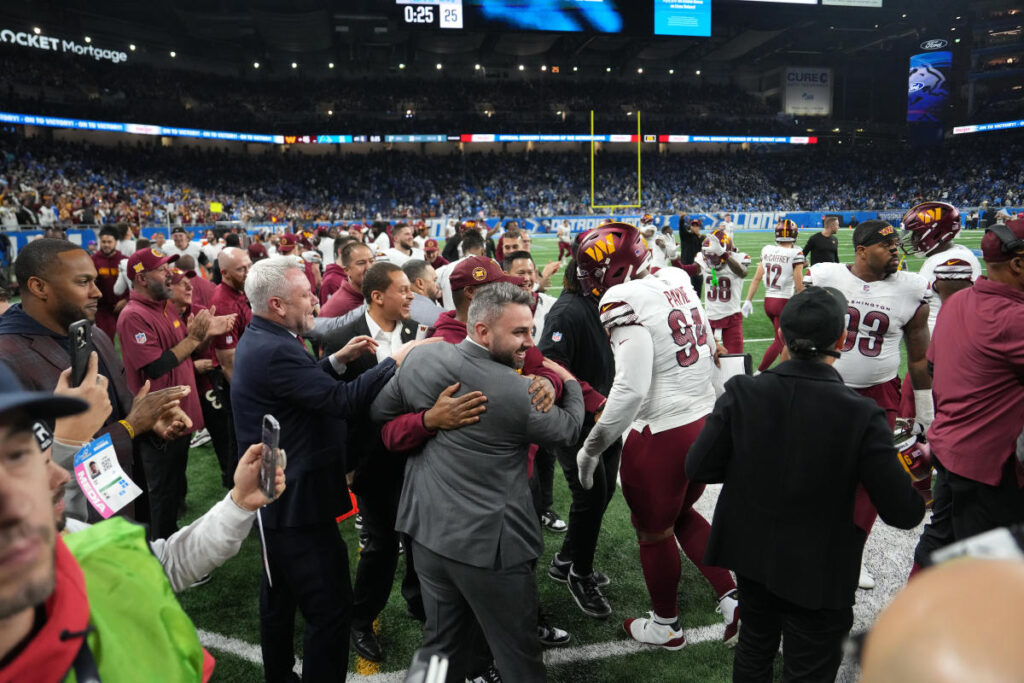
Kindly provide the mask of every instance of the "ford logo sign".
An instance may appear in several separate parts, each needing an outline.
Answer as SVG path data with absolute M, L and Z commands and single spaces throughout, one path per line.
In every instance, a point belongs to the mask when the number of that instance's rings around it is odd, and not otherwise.
M 924 84 L 920 82 L 915 82 L 911 84 L 910 83 L 909 92 L 916 92 L 924 88 Z
M 924 50 L 934 50 L 943 48 L 948 45 L 948 41 L 941 39 L 934 39 L 923 42 L 919 47 Z

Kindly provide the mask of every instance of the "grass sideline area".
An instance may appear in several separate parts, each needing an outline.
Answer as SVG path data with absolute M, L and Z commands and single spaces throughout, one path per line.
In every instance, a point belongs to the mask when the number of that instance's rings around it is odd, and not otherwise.
M 572 647 L 579 648 L 567 662 L 549 664 L 548 677 L 555 683 L 583 682 L 594 683 L 630 680 L 689 682 L 729 681 L 731 677 L 732 653 L 717 638 L 690 644 L 679 652 L 628 647 L 631 641 L 620 626 L 624 618 L 645 615 L 650 608 L 640 568 L 638 548 L 624 500 L 616 494 L 605 516 L 595 566 L 613 579 L 606 592 L 615 613 L 603 622 L 583 616 L 565 587 L 546 578 L 546 567 L 561 544 L 561 535 L 543 532 L 547 547 L 537 566 L 540 603 L 552 623 L 572 633 Z M 259 658 L 258 589 L 262 568 L 257 535 L 254 531 L 244 543 L 239 554 L 213 573 L 211 583 L 182 593 L 180 599 L 217 661 L 214 681 L 244 682 L 264 680 Z M 349 671 L 370 674 L 404 671 L 421 640 L 420 624 L 406 616 L 401 591 L 395 590 L 378 623 L 386 658 L 379 666 L 352 657 Z M 717 603 L 710 586 L 684 557 L 679 594 L 680 617 L 683 628 L 721 627 L 722 619 L 715 611 Z M 204 513 L 223 495 L 215 455 L 209 445 L 190 451 L 187 522 Z M 773 330 L 759 303 L 755 303 L 755 313 L 743 323 L 747 340 L 745 350 L 753 355 L 755 367 L 770 342 Z M 771 232 L 736 233 L 737 248 L 751 255 L 755 266 L 762 246 L 774 240 Z M 565 479 L 556 465 L 553 508 L 566 518 L 570 499 Z M 556 240 L 538 236 L 532 249 L 540 267 L 557 255 Z M 358 546 L 352 518 L 339 525 L 349 548 L 352 576 L 358 559 Z M 841 261 L 852 261 L 851 230 L 839 231 Z M 979 247 L 982 231 L 962 231 L 957 241 L 975 250 Z M 302 616 L 297 617 L 295 648 L 301 658 Z M 909 258 L 910 271 L 920 270 L 921 259 Z M 803 244 L 812 231 L 801 231 L 799 245 Z M 402 680 L 397 674 L 384 680 Z M 776 665 L 776 681 L 782 675 Z M 763 300 L 763 290 L 754 300 Z M 560 286 L 550 292 L 557 296 Z

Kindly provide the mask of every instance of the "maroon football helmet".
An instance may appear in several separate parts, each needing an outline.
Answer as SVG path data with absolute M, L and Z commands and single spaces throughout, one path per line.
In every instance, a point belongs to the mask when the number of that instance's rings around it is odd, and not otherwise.
M 899 418 L 895 421 L 894 434 L 894 443 L 900 463 L 914 483 L 929 481 L 932 473 L 932 459 L 929 445 L 923 439 L 921 426 L 913 420 L 905 418 Z M 931 490 L 929 486 L 923 485 L 919 487 L 915 485 L 927 505 L 931 504 Z
M 736 250 L 734 243 L 724 229 L 716 229 L 710 235 L 716 237 L 721 245 L 725 248 L 726 254 L 717 255 L 710 253 L 708 249 L 710 245 L 710 236 L 705 239 L 702 245 L 702 253 L 705 259 L 711 266 L 716 267 L 723 263 L 729 252 L 735 252 Z
M 776 242 L 795 242 L 798 234 L 798 226 L 792 219 L 782 219 L 775 227 L 775 238 Z
M 912 208 L 902 217 L 900 239 L 905 251 L 910 244 L 910 252 L 920 256 L 926 256 L 936 251 L 938 247 L 954 238 L 961 229 L 960 213 L 953 205 L 942 202 L 924 202 Z
M 604 225 L 589 231 L 581 241 L 577 250 L 577 272 L 583 291 L 598 299 L 612 286 L 626 282 L 634 278 L 637 273 L 649 268 L 651 256 L 647 246 L 638 229 L 633 225 L 617 222 Z

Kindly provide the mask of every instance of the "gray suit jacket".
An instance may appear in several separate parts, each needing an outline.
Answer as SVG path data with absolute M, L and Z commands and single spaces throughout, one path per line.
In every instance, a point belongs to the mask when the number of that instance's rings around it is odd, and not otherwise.
M 415 348 L 372 404 L 371 418 L 383 422 L 400 415 L 430 408 L 443 388 L 460 381 L 459 395 L 479 389 L 488 397 L 487 409 L 478 423 L 451 431 L 441 431 L 425 445 L 421 454 L 408 457 L 396 528 L 438 554 L 478 568 L 509 567 L 537 558 L 543 550 L 541 531 L 527 482 L 527 452 L 531 442 L 543 447 L 569 447 L 575 444 L 583 422 L 584 408 L 581 389 L 577 382 L 566 382 L 560 404 L 546 413 L 536 411 L 530 403 L 529 380 L 507 366 L 492 360 L 488 351 L 467 339 L 457 345 L 445 343 Z

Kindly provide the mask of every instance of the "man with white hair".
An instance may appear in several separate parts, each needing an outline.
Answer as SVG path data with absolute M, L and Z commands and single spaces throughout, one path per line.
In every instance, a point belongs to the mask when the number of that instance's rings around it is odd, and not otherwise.
M 291 485 L 281 498 L 261 510 L 266 565 L 260 592 L 261 646 L 267 682 L 292 681 L 295 610 L 300 610 L 306 624 L 303 652 L 303 678 L 307 680 L 344 680 L 348 661 L 348 641 L 353 601 L 347 550 L 334 519 L 351 508 L 345 478 L 347 467 L 343 439 L 348 421 L 359 419 L 415 342 L 402 346 L 350 383 L 341 379 L 347 364 L 366 352 L 375 352 L 377 344 L 370 336 L 355 337 L 333 355 L 316 362 L 297 338 L 312 330 L 317 300 L 304 273 L 303 260 L 287 255 L 260 260 L 246 276 L 244 287 L 254 317 L 237 347 L 237 369 L 231 385 L 233 417 L 240 444 L 261 442 L 263 417 L 272 414 L 280 426 L 280 446 L 289 455 L 284 469 Z

